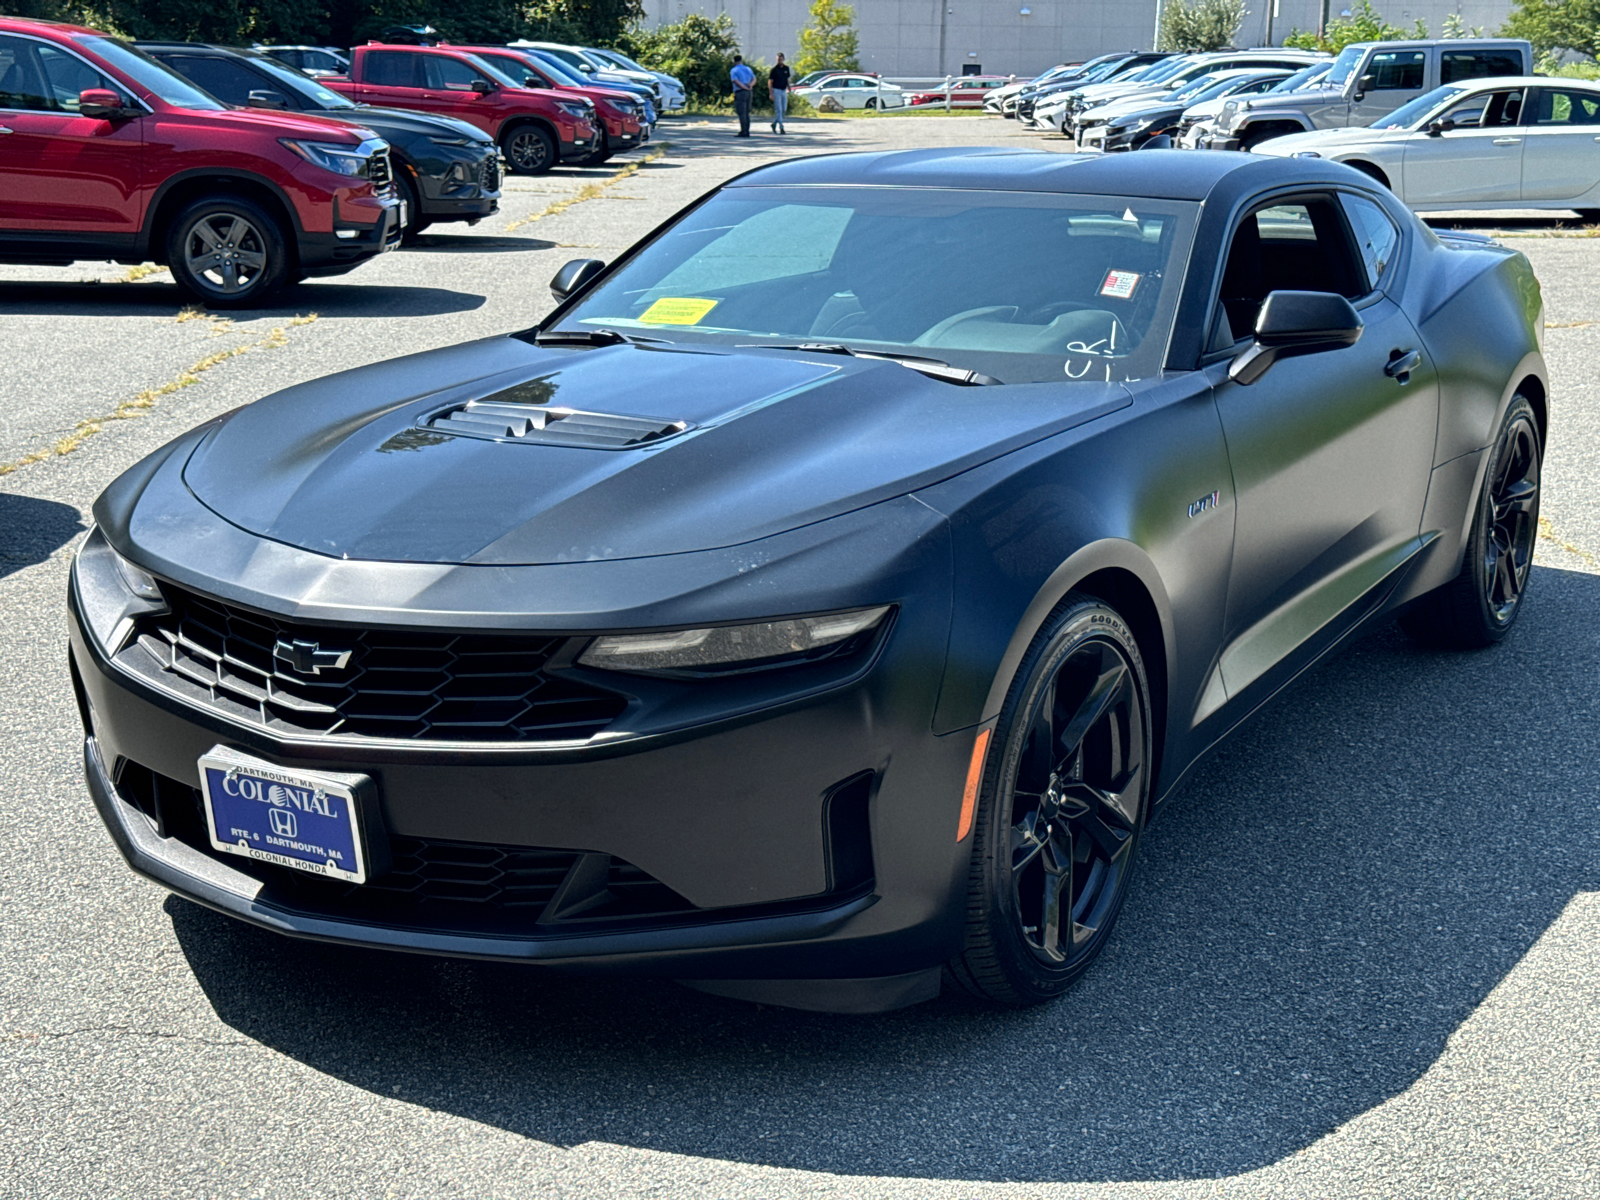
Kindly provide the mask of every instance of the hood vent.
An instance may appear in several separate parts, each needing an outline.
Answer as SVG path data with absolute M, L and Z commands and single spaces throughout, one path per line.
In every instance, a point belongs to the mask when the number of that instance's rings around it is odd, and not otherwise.
M 551 445 L 603 449 L 627 449 L 648 445 L 679 435 L 689 428 L 686 422 L 654 418 L 588 412 L 570 409 L 476 399 L 419 421 L 419 427 L 448 434 Z

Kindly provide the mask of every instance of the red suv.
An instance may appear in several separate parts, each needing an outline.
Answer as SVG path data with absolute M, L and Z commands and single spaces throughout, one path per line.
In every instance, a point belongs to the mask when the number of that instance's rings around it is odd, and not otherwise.
M 211 307 L 247 307 L 304 276 L 341 274 L 398 243 L 400 230 L 387 144 L 368 130 L 345 122 L 275 111 L 230 109 L 126 43 L 84 27 L 0 17 L 0 262 L 60 265 L 83 259 L 165 263 L 178 286 Z
M 561 81 L 539 64 L 527 53 L 505 47 L 485 46 L 462 47 L 523 87 L 561 92 L 586 98 L 594 104 L 597 121 L 597 144 L 591 154 L 578 164 L 585 166 L 601 165 L 616 153 L 641 145 L 648 137 L 641 100 L 631 92 L 598 86 L 581 88 Z
M 441 114 L 468 121 L 496 139 L 511 171 L 539 175 L 559 162 L 580 162 L 592 155 L 600 144 L 594 103 L 581 96 L 521 86 L 475 55 L 449 47 L 371 44 L 353 49 L 349 79 L 325 78 L 321 83 L 361 103 Z

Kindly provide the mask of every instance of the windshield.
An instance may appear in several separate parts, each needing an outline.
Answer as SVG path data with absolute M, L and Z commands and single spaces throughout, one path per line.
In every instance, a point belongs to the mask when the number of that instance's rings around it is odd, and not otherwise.
M 494 66 L 485 60 L 474 55 L 468 55 L 468 60 L 477 68 L 481 70 L 490 78 L 503 86 L 515 88 L 523 86 L 503 70 Z
M 1185 83 L 1173 90 L 1163 99 L 1163 103 L 1170 102 L 1181 102 L 1191 98 L 1197 98 L 1206 91 L 1222 82 L 1212 75 L 1204 75 Z
M 619 65 L 624 69 L 646 73 L 653 73 L 650 69 L 614 50 L 598 52 L 604 57 Z
M 1225 79 L 1214 80 L 1191 98 L 1191 103 L 1203 102 L 1226 95 L 1247 87 L 1257 80 L 1251 76 L 1234 76 Z
M 1343 88 L 1358 64 L 1364 56 L 1365 50 L 1358 46 L 1349 46 L 1339 52 L 1328 73 L 1327 81 L 1330 86 Z
M 168 104 L 183 108 L 212 111 L 226 111 L 227 106 L 193 85 L 179 75 L 126 42 L 98 36 L 82 35 L 76 41 Z
M 1268 91 L 1272 93 L 1292 92 L 1312 80 L 1320 72 L 1324 71 L 1325 67 L 1321 65 L 1316 65 L 1299 70 L 1279 82 Z
M 1150 82 L 1162 82 L 1175 74 L 1191 61 L 1185 56 L 1175 56 L 1159 63 L 1157 71 L 1148 77 Z
M 1373 123 L 1372 128 L 1382 130 L 1400 130 L 1417 126 L 1438 107 L 1462 94 L 1467 88 L 1460 86 L 1444 85 L 1420 96 Z
M 312 78 L 268 55 L 261 55 L 250 58 L 253 65 L 258 69 L 272 75 L 285 86 L 324 109 L 348 109 L 358 107 L 350 99 L 319 84 Z
M 532 55 L 546 72 L 564 83 L 571 85 L 588 86 L 587 79 L 560 59 L 552 55 L 537 51 L 533 51 Z
M 1011 383 L 1138 378 L 1160 370 L 1198 206 L 1173 201 L 1033 193 L 830 186 L 787 188 L 725 188 L 663 232 L 561 319 L 562 331 L 614 329 L 678 343 L 734 345 L 820 343 L 934 358 Z

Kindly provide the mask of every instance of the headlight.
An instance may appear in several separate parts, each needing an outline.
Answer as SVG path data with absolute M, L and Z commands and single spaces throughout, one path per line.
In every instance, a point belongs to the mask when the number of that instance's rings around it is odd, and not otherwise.
M 604 636 L 595 639 L 577 659 L 580 665 L 618 671 L 714 674 L 792 664 L 810 660 L 879 625 L 891 609 L 883 606 L 829 615 L 678 631 Z
M 284 138 L 279 142 L 309 162 L 326 170 L 339 174 L 357 176 L 364 174 L 369 156 L 363 147 L 337 143 L 330 143 Z
M 556 102 L 556 107 L 570 116 L 582 119 L 587 119 L 593 114 L 593 106 L 583 101 L 575 101 L 561 100 Z
M 135 616 L 165 611 L 167 603 L 155 578 L 116 552 L 96 526 L 91 531 L 78 551 L 73 570 L 80 607 L 90 634 L 110 653 L 115 653 L 126 638 Z

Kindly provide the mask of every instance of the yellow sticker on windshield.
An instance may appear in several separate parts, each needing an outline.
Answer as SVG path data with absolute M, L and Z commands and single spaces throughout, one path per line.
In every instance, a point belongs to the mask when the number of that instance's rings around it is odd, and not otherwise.
M 646 324 L 696 325 L 716 307 L 719 301 L 713 299 L 695 298 L 671 298 L 663 297 L 655 301 L 638 319 Z

